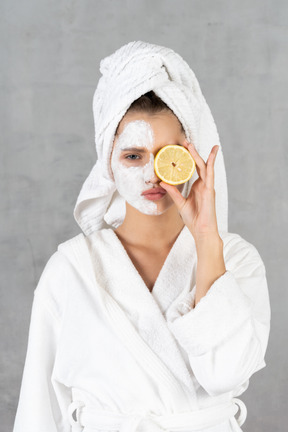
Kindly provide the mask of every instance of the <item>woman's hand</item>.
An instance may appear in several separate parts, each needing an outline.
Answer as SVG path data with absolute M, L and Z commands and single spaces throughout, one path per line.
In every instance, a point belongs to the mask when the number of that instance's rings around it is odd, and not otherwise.
M 195 241 L 210 234 L 219 235 L 218 230 L 216 214 L 214 180 L 214 165 L 219 146 L 220 145 L 216 145 L 212 148 L 206 164 L 196 150 L 193 144 L 189 143 L 185 139 L 183 146 L 187 148 L 194 159 L 196 164 L 196 168 L 199 178 L 193 183 L 188 198 L 184 198 L 176 186 L 168 184 L 162 181 L 160 184 L 169 194 L 173 200 L 183 221 L 194 237 Z

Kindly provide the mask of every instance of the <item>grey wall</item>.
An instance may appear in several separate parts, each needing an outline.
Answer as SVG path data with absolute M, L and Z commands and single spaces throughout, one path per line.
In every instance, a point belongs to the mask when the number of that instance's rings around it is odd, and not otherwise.
M 0 250 L 1 262 L 1 376 L 1 432 L 12 430 L 18 398 L 25 356 L 33 292 L 46 262 L 59 244 L 80 232 L 72 213 L 79 191 L 95 160 L 92 99 L 99 76 L 99 61 L 128 41 L 142 40 L 170 47 L 183 56 L 195 72 L 218 127 L 226 164 L 229 193 L 229 231 L 238 233 L 256 246 L 266 265 L 272 311 L 272 327 L 266 359 L 267 366 L 251 378 L 249 388 L 241 397 L 248 409 L 248 416 L 242 430 L 257 432 L 285 431 L 287 424 L 287 346 L 283 343 L 287 325 L 287 289 L 283 272 L 287 257 L 287 153 L 286 149 L 288 84 L 287 80 L 288 2 L 284 0 L 199 0 L 107 1 L 85 0 L 1 0 L 1 116 Z

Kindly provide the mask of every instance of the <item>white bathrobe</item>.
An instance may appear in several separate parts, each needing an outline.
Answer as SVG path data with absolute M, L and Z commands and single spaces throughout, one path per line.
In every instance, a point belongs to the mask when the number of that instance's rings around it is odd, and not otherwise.
M 225 432 L 240 431 L 246 415 L 244 402 L 236 398 L 246 390 L 251 376 L 266 366 L 264 358 L 270 330 L 270 305 L 264 264 L 256 248 L 236 233 L 219 232 L 224 244 L 224 256 L 227 272 L 215 281 L 205 296 L 194 308 L 195 282 L 197 258 L 193 236 L 185 225 L 174 244 L 150 293 L 113 229 L 102 229 L 86 236 L 82 233 L 60 244 L 47 263 L 35 291 L 30 325 L 28 346 L 19 401 L 13 432 L 84 432 L 107 431 L 136 432 L 186 431 Z

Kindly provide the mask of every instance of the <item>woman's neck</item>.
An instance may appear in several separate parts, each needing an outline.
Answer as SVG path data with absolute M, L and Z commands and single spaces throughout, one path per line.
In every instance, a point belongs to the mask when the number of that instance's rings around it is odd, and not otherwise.
M 162 214 L 155 216 L 143 214 L 126 202 L 126 214 L 123 223 L 115 231 L 121 240 L 132 246 L 140 246 L 149 249 L 160 249 L 169 247 L 173 244 L 183 228 L 184 224 L 175 205 L 173 205 Z

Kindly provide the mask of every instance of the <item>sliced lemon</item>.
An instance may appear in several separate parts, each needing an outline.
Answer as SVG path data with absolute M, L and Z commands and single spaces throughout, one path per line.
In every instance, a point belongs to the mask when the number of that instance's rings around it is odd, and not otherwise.
M 192 176 L 196 168 L 196 164 L 190 153 L 184 146 L 178 145 L 166 145 L 158 151 L 155 157 L 154 164 L 154 168 L 157 176 L 164 182 L 172 185 L 176 185 L 184 183 L 188 181 Z

